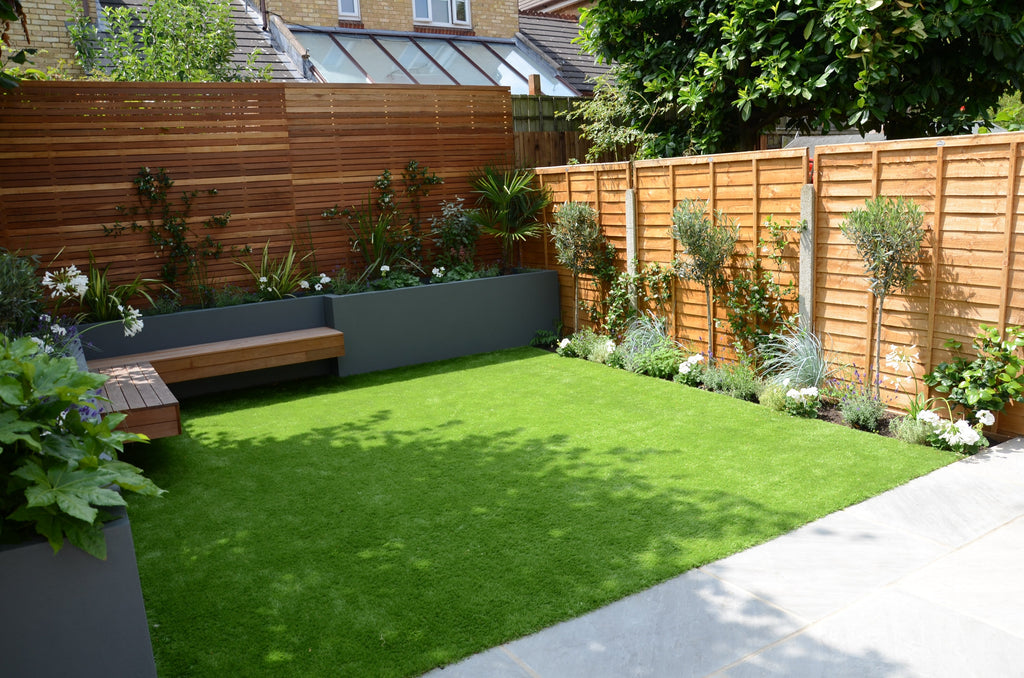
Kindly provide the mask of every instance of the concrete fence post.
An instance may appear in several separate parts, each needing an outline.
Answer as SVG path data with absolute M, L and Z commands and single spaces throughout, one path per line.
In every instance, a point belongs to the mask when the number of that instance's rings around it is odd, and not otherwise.
M 800 200 L 801 212 L 801 219 L 805 225 L 800 238 L 799 271 L 799 312 L 801 325 L 809 329 L 813 329 L 814 317 L 815 271 L 815 214 L 816 198 L 813 184 L 806 184 L 802 187 Z
M 625 191 L 626 247 L 626 260 L 627 270 L 631 275 L 636 273 L 637 244 L 636 223 L 636 192 L 634 188 L 630 188 Z

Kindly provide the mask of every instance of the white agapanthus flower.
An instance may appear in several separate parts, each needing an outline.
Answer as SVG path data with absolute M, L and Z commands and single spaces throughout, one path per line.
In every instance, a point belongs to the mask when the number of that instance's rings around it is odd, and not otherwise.
M 50 290 L 51 298 L 61 298 L 74 296 L 83 297 L 88 289 L 88 278 L 73 264 L 54 273 L 45 272 L 41 285 Z
M 123 319 L 124 333 L 126 337 L 133 337 L 143 330 L 144 324 L 142 317 L 141 312 L 130 305 L 124 313 Z

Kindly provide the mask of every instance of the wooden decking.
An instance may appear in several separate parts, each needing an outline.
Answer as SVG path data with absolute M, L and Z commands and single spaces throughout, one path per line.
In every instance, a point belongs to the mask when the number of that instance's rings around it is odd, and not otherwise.
M 90 371 L 110 375 L 102 394 L 107 398 L 110 410 L 128 414 L 120 428 L 155 438 L 177 435 L 181 432 L 179 404 L 166 384 L 344 356 L 344 334 L 332 328 L 321 327 L 207 343 L 88 361 Z

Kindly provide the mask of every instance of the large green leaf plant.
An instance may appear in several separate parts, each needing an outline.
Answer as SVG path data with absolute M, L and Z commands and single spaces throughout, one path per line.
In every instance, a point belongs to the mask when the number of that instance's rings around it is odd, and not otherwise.
M 134 466 L 116 459 L 126 442 L 147 440 L 143 435 L 113 430 L 126 416 L 118 413 L 103 415 L 99 412 L 95 394 L 106 378 L 80 370 L 74 358 L 50 356 L 39 342 L 28 337 L 12 340 L 0 334 L 0 543 L 19 543 L 39 534 L 47 538 L 55 553 L 62 548 L 65 538 L 73 545 L 98 558 L 106 559 L 106 547 L 101 525 L 113 516 L 108 509 L 126 504 L 119 490 L 157 497 L 162 491 Z

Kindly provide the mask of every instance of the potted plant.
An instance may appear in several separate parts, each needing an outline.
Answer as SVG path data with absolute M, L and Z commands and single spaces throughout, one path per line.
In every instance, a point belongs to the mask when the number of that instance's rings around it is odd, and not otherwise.
M 40 341 L 27 336 L 15 340 L 0 334 L 0 569 L 4 574 L 0 581 L 0 653 L 4 658 L 4 672 L 13 675 L 155 675 L 137 568 L 127 520 L 116 512 L 126 504 L 121 491 L 157 496 L 162 492 L 135 467 L 117 459 L 126 442 L 144 440 L 143 436 L 113 430 L 124 418 L 119 414 L 101 415 L 94 396 L 105 377 L 82 371 L 74 358 L 51 355 Z M 89 630 L 101 629 L 110 641 L 99 644 Z M 76 548 L 65 548 L 65 539 Z

